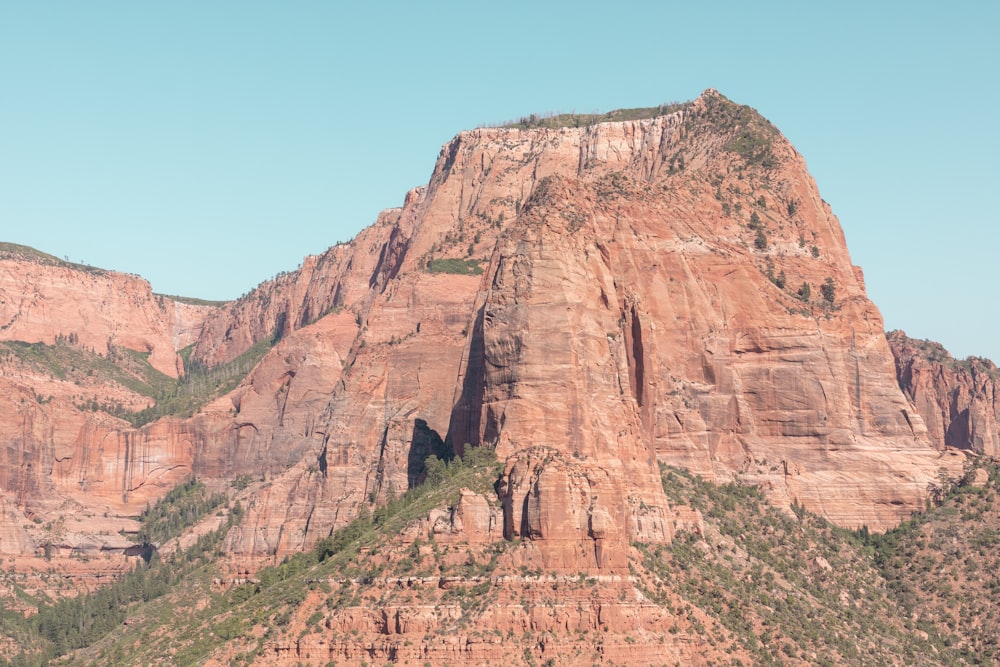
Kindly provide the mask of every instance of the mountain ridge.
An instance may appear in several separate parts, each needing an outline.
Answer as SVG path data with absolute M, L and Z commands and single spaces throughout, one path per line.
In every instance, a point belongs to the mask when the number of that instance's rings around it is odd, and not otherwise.
M 483 128 L 462 132 L 442 147 L 430 179 L 352 240 L 305 259 L 300 268 L 259 285 L 239 300 L 198 309 L 197 331 L 162 344 L 180 377 L 196 368 L 217 370 L 259 349 L 250 369 L 189 417 L 167 416 L 137 428 L 102 409 L 81 411 L 73 378 L 34 378 L 20 366 L 0 378 L 14 388 L 0 435 L 9 457 L 0 466 L 0 497 L 10 516 L 39 517 L 39 523 L 6 522 L 0 546 L 20 556 L 40 550 L 67 566 L 73 553 L 124 549 L 142 507 L 192 475 L 240 500 L 239 521 L 227 528 L 217 547 L 238 579 L 313 549 L 441 473 L 438 462 L 490 449 L 499 459 L 496 484 L 461 496 L 406 527 L 388 551 L 420 549 L 432 539 L 470 550 L 474 561 L 503 550 L 505 570 L 593 576 L 605 605 L 581 616 L 586 627 L 622 627 L 652 638 L 665 613 L 625 579 L 636 566 L 636 543 L 653 554 L 704 524 L 700 511 L 671 501 L 659 464 L 678 466 L 718 483 L 752 484 L 785 517 L 804 507 L 845 528 L 890 529 L 927 505 L 943 471 L 957 477 L 969 451 L 987 451 L 987 444 L 958 445 L 939 439 L 931 401 L 919 401 L 899 378 L 908 353 L 889 346 L 878 309 L 867 299 L 862 271 L 851 263 L 843 232 L 794 148 L 759 114 L 710 91 L 665 115 L 571 128 Z M 336 655 L 354 660 L 381 630 L 357 609 L 326 627 L 360 631 L 361 639 L 343 639 Z M 612 654 L 647 661 L 649 646 L 636 653 L 621 636 Z M 418 609 L 408 602 L 395 611 L 397 625 Z M 141 354 L 148 344 L 121 336 L 125 347 Z M 77 518 L 71 529 L 57 528 L 69 507 Z M 569 626 L 531 621 L 562 637 Z M 945 378 L 933 388 L 942 396 L 956 379 Z M 618 594 L 638 603 L 616 605 Z

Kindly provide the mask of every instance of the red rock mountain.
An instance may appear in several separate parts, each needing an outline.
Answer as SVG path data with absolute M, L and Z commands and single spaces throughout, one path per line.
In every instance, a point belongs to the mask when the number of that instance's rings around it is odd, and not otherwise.
M 690 516 L 666 503 L 656 462 L 681 465 L 716 480 L 740 479 L 762 485 L 775 503 L 800 503 L 844 526 L 888 527 L 920 507 L 940 468 L 960 466 L 924 405 L 901 392 L 879 310 L 866 297 L 861 270 L 852 265 L 840 226 L 806 171 L 804 160 L 766 119 L 710 90 L 695 101 L 637 119 L 556 127 L 488 128 L 463 132 L 443 148 L 429 182 L 361 233 L 223 307 L 193 309 L 153 294 L 141 279 L 9 256 L 0 261 L 0 312 L 5 340 L 50 343 L 74 333 L 73 344 L 109 357 L 118 348 L 141 352 L 161 372 L 176 376 L 177 352 L 194 340 L 187 363 L 206 369 L 239 362 L 261 346 L 272 346 L 238 386 L 189 418 L 166 417 L 137 428 L 105 411 L 79 409 L 87 379 L 47 374 L 23 356 L 5 355 L 0 480 L 6 512 L 49 519 L 72 512 L 79 521 L 60 538 L 65 545 L 118 543 L 102 516 L 126 522 L 147 502 L 191 474 L 221 483 L 242 476 L 256 481 L 244 521 L 229 534 L 227 549 L 247 555 L 281 554 L 305 548 L 348 522 L 358 511 L 421 482 L 428 454 L 471 446 L 493 447 L 506 467 L 498 485 L 499 513 L 468 522 L 483 540 L 523 538 L 526 561 L 552 569 L 622 570 L 630 541 L 666 541 Z M 0 549 L 16 553 L 36 548 L 46 536 L 20 520 Z M 136 410 L 150 402 L 126 386 L 108 382 L 95 389 Z
M 892 331 L 887 337 L 896 362 L 897 378 L 901 388 L 924 420 L 933 441 L 944 442 L 947 446 L 996 457 L 1000 455 L 1000 372 L 992 362 L 986 359 L 971 357 L 963 361 L 955 360 L 940 344 L 911 339 L 902 331 Z
M 18 246 L 0 243 L 0 341 L 54 344 L 58 338 L 72 336 L 74 343 L 105 355 L 117 346 L 144 353 L 153 368 L 171 377 L 177 377 L 181 363 L 176 351 L 199 339 L 202 324 L 211 307 L 191 304 L 152 293 L 149 283 L 142 278 L 70 263 Z

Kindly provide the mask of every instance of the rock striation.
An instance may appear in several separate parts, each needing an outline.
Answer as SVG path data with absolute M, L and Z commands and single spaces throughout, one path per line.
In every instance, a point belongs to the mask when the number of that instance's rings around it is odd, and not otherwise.
M 0 475 L 0 497 L 4 514 L 0 553 L 33 554 L 45 543 L 58 554 L 60 544 L 79 553 L 130 544 L 118 532 L 134 526 L 134 516 L 192 473 L 190 444 L 175 439 L 162 450 L 111 412 L 142 410 L 153 401 L 134 387 L 143 380 L 132 371 L 140 365 L 169 382 L 184 372 L 178 351 L 194 342 L 201 334 L 202 324 L 216 306 L 186 302 L 152 293 L 149 283 L 141 278 L 66 262 L 23 246 L 0 244 Z
M 128 515 L 185 474 L 223 481 L 244 476 L 254 479 L 243 522 L 226 539 L 229 552 L 269 557 L 307 548 L 370 507 L 422 482 L 428 455 L 493 447 L 505 465 L 496 487 L 503 525 L 476 539 L 521 539 L 536 565 L 552 570 L 624 570 L 631 541 L 665 542 L 692 517 L 669 506 L 659 481 L 658 461 L 683 466 L 711 478 L 760 484 L 778 505 L 802 504 L 844 526 L 890 527 L 921 506 L 939 468 L 959 466 L 900 389 L 880 314 L 865 294 L 862 271 L 852 265 L 840 227 L 793 147 L 760 115 L 709 89 L 695 101 L 647 118 L 572 127 L 486 128 L 463 132 L 442 148 L 430 180 L 349 243 L 335 246 L 224 307 L 189 312 L 175 301 L 154 296 L 142 280 L 8 257 L 0 286 L 0 314 L 7 340 L 54 341 L 61 322 L 76 322 L 78 342 L 105 355 L 113 344 L 148 353 L 155 367 L 176 377 L 177 350 L 193 341 L 190 360 L 208 369 L 236 361 L 262 345 L 270 349 L 234 390 L 187 419 L 168 417 L 137 429 L 104 413 L 84 414 L 72 406 L 72 389 L 64 385 L 65 398 L 23 409 L 2 431 L 7 454 L 0 477 L 5 493 L 23 508 L 52 489 L 79 504 L 118 495 L 117 510 Z
M 109 354 L 116 346 L 147 354 L 150 365 L 166 375 L 177 378 L 180 367 L 177 351 L 198 339 L 204 319 L 216 308 L 209 305 L 194 305 L 153 293 L 148 282 L 139 277 L 61 261 L 43 254 L 18 251 L 19 247 L 6 244 L 0 251 L 0 340 L 52 344 L 61 339 L 72 339 L 74 343 L 103 355 Z
M 887 333 L 887 339 L 895 359 L 897 378 L 900 387 L 922 418 L 933 441 L 947 446 L 995 457 L 1000 455 L 1000 372 L 990 360 L 974 356 L 962 361 L 954 359 L 939 343 L 908 338 L 904 332 L 899 330 Z
M 482 129 L 462 133 L 442 149 L 431 180 L 354 241 L 318 259 L 333 275 L 309 267 L 259 289 L 254 299 L 270 309 L 257 333 L 230 347 L 229 357 L 280 328 L 294 336 L 306 312 L 352 313 L 357 329 L 328 402 L 310 430 L 246 429 L 252 447 L 267 461 L 273 442 L 310 441 L 308 456 L 289 470 L 275 499 L 261 504 L 253 536 L 232 537 L 231 548 L 253 552 L 298 548 L 344 523 L 359 506 L 419 482 L 422 458 L 438 447 L 491 446 L 508 464 L 500 486 L 507 537 L 526 537 L 543 546 L 545 565 L 617 566 L 614 556 L 631 539 L 670 539 L 670 510 L 655 484 L 657 460 L 685 466 L 718 480 L 741 479 L 763 485 L 777 503 L 805 505 L 846 526 L 887 527 L 919 507 L 939 468 L 960 463 L 933 440 L 897 385 L 879 311 L 866 297 L 861 270 L 851 264 L 841 229 L 808 175 L 802 157 L 757 113 L 709 91 L 692 104 L 657 118 L 572 128 Z M 239 302 L 209 325 L 217 331 L 242 332 L 257 305 Z

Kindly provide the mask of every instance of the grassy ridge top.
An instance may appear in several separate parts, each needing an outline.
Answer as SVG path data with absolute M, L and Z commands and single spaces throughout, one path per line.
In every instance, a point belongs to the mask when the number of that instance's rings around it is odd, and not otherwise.
M 652 107 L 648 107 L 613 110 L 605 113 L 579 114 L 572 113 L 560 114 L 556 113 L 539 115 L 534 114 L 500 124 L 501 128 L 527 129 L 546 128 L 552 129 L 565 128 L 586 127 L 600 123 L 638 120 L 654 118 L 672 113 L 681 109 L 689 103 L 668 103 Z
M 68 261 L 28 246 L 6 242 L 0 242 L 0 258 L 17 257 L 44 264 L 63 267 L 99 275 L 104 275 L 106 271 L 100 268 Z
M 177 295 L 154 293 L 155 296 L 162 298 L 189 305 L 219 307 L 229 303 L 231 301 L 217 300 L 209 300 L 192 297 L 188 297 Z

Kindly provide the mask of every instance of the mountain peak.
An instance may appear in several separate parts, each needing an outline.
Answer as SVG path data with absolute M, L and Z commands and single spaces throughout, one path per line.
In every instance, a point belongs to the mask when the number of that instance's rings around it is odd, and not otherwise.
M 793 148 L 761 114 L 708 89 L 693 102 L 596 114 L 529 119 L 516 129 L 486 128 L 461 133 L 443 148 L 427 187 L 415 190 L 349 243 L 338 245 L 232 303 L 185 316 L 185 309 L 142 310 L 153 294 L 72 283 L 58 294 L 29 271 L 5 271 L 6 334 L 47 319 L 48 332 L 110 314 L 91 338 L 153 356 L 161 346 L 190 382 L 135 397 L 178 402 L 190 393 L 207 398 L 193 415 L 178 412 L 135 428 L 99 399 L 114 388 L 82 373 L 61 374 L 13 348 L 0 359 L 16 372 L 0 372 L 0 431 L 12 456 L 0 464 L 1 498 L 24 515 L 9 523 L 24 534 L 10 549 L 46 544 L 62 564 L 80 545 L 122 541 L 118 532 L 94 520 L 65 537 L 59 519 L 116 514 L 133 533 L 142 507 L 188 475 L 232 495 L 233 522 L 215 520 L 221 546 L 241 583 L 284 555 L 288 572 L 312 558 L 320 584 L 295 599 L 325 610 L 311 620 L 260 616 L 215 633 L 221 637 L 304 637 L 301 658 L 322 664 L 380 646 L 446 661 L 485 660 L 545 643 L 548 653 L 527 653 L 531 661 L 607 642 L 615 662 L 663 662 L 664 646 L 679 650 L 662 620 L 677 617 L 676 592 L 666 571 L 637 559 L 638 544 L 651 553 L 703 542 L 711 520 L 664 484 L 660 462 L 742 489 L 751 486 L 795 529 L 803 507 L 844 528 L 888 529 L 924 507 L 941 471 L 959 472 L 963 457 L 929 434 L 920 411 L 901 391 L 880 316 L 850 258 L 842 230 Z M 366 576 L 371 591 L 358 598 L 355 574 L 333 566 L 352 558 L 362 568 L 400 565 L 400 580 Z M 387 530 L 387 542 L 366 551 L 346 551 L 346 536 L 374 527 Z M 488 642 L 459 640 L 472 654 L 433 653 L 468 625 L 489 632 Z M 582 594 L 557 612 L 536 614 L 558 589 Z M 428 499 L 426 487 L 450 479 L 468 488 Z M 234 586 L 232 604 L 253 603 L 258 587 Z M 511 601 L 501 614 L 479 614 L 473 602 Z M 821 574 L 837 569 L 834 551 L 811 560 Z M 139 337 L 150 312 L 159 319 L 156 339 Z M 377 604 L 385 613 L 379 619 L 357 610 Z M 669 661 L 688 662 L 702 654 L 675 653 Z M 731 549 L 743 563 L 750 539 Z M 94 308 L 52 308 L 76 300 Z

